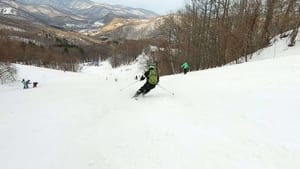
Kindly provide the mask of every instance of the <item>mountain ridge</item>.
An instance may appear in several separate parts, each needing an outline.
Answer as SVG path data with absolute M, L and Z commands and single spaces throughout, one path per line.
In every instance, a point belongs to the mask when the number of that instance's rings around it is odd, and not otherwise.
M 148 10 L 138 8 L 134 8 L 117 5 L 112 5 L 101 3 L 94 2 L 89 0 L 71 0 L 67 1 L 53 0 L 4 0 L 0 2 L 0 9 L 7 7 L 14 9 L 16 12 L 15 17 L 25 20 L 37 20 L 41 22 L 52 26 L 70 30 L 91 29 L 110 22 L 116 17 L 128 19 L 145 19 L 158 16 L 158 14 Z M 1 15 L 4 15 L 3 11 Z M 97 23 L 103 23 L 101 24 L 95 24 Z
M 109 13 L 112 13 L 118 16 L 122 16 L 120 14 L 124 15 L 123 17 L 129 16 L 135 18 L 148 18 L 152 17 L 157 16 L 157 14 L 151 11 L 145 9 L 128 7 L 119 5 L 111 5 L 104 3 L 100 3 L 88 0 L 70 0 L 66 2 L 65 1 L 55 0 L 48 0 L 44 1 L 40 0 L 16 0 L 14 1 L 19 2 L 25 4 L 30 4 L 41 5 L 46 4 L 62 10 L 67 11 L 73 14 L 80 15 L 84 16 L 88 18 L 93 18 L 97 16 L 100 17 Z M 97 14 L 99 15 L 95 15 L 95 12 L 101 12 Z M 91 10 L 91 12 L 88 11 Z

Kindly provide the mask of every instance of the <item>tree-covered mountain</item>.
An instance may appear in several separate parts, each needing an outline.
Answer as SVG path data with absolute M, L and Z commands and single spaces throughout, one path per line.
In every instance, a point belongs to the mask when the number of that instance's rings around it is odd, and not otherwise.
M 88 0 L 70 0 L 66 1 L 56 0 L 4 0 L 0 2 L 0 9 L 5 9 L 9 8 L 16 12 L 12 15 L 5 15 L 8 17 L 13 17 L 25 20 L 34 21 L 49 25 L 56 27 L 74 30 L 95 28 L 105 24 L 111 21 L 116 17 L 120 18 L 129 19 L 143 19 L 152 17 L 157 16 L 154 12 L 142 9 L 133 8 L 117 5 L 113 5 L 98 3 Z M 7 13 L 2 12 L 2 16 Z

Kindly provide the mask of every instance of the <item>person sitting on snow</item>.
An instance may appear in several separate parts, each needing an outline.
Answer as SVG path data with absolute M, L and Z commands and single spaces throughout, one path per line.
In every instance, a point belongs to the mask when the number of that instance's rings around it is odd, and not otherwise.
M 33 88 L 36 88 L 38 84 L 38 82 L 33 82 Z
M 138 90 L 134 96 L 134 97 L 138 97 L 141 94 L 145 95 L 146 94 L 151 90 L 158 84 L 159 80 L 159 76 L 156 70 L 154 65 L 150 65 L 149 68 L 140 79 L 141 82 L 142 80 L 146 79 L 146 83 Z

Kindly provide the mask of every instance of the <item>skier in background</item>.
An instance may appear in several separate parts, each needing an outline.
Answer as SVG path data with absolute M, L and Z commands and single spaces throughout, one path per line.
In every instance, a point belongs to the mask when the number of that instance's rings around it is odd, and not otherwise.
M 183 68 L 184 72 L 185 75 L 189 70 L 189 64 L 186 62 L 185 62 L 180 66 Z

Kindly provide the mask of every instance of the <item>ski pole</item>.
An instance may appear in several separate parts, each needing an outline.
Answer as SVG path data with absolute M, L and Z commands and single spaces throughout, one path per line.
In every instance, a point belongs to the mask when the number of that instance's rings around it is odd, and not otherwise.
M 119 90 L 122 91 L 128 88 L 138 82 L 140 81 L 135 81 L 131 83 Z
M 160 88 L 172 95 L 176 95 L 174 93 L 163 87 L 159 84 L 157 84 Z

